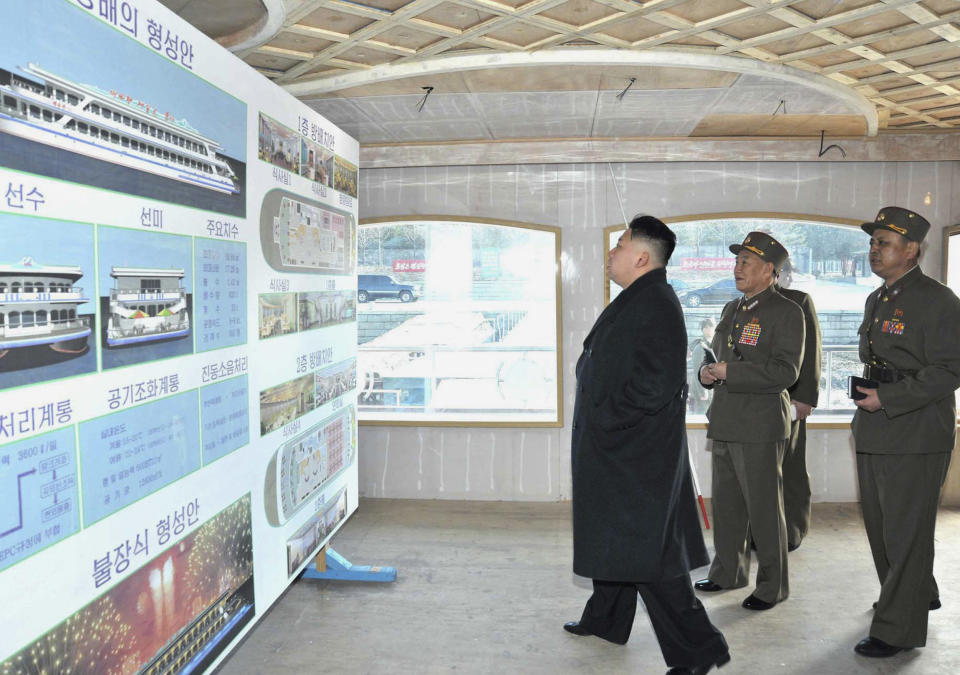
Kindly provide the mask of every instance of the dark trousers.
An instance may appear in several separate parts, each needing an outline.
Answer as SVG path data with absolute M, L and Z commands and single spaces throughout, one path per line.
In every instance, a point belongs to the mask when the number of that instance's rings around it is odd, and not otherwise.
M 667 667 L 689 667 L 713 663 L 729 650 L 722 634 L 710 621 L 703 606 L 695 595 L 688 573 L 678 577 L 657 582 L 634 582 L 593 581 L 593 594 L 587 602 L 579 623 L 594 635 L 618 644 L 627 643 L 634 622 L 638 592 L 642 599 L 657 637 Z

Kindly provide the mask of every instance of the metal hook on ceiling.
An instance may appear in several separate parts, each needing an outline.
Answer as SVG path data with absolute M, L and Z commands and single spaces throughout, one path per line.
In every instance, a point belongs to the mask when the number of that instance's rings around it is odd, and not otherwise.
M 626 87 L 620 92 L 616 96 L 617 99 L 621 101 L 628 90 L 632 87 L 636 80 L 636 77 L 631 77 Z
M 832 144 L 824 148 L 824 144 L 825 130 L 821 130 L 820 148 L 818 157 L 823 157 L 825 153 L 832 149 L 837 149 L 841 154 L 843 158 L 846 158 L 846 153 L 844 149 L 840 146 L 836 144 Z
M 417 113 L 421 112 L 430 94 L 434 90 L 434 86 L 424 86 L 420 88 L 426 92 L 423 96 L 419 101 L 417 105 Z

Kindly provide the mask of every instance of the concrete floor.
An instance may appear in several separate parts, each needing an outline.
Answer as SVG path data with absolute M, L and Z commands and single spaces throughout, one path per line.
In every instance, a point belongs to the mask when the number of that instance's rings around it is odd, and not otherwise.
M 565 621 L 577 619 L 590 592 L 590 581 L 571 574 L 570 503 L 461 502 L 366 499 L 332 542 L 336 550 L 357 564 L 394 565 L 399 577 L 392 585 L 297 580 L 222 667 L 221 675 L 288 673 L 664 673 L 666 668 L 641 603 L 630 641 L 622 647 L 595 638 L 571 636 L 560 628 Z M 867 634 L 878 586 L 857 504 L 816 504 L 813 531 L 800 549 L 789 555 L 791 598 L 769 612 L 752 612 L 739 607 L 751 588 L 701 596 L 713 622 L 725 633 L 733 658 L 721 675 L 772 673 L 810 674 L 885 673 L 936 674 L 960 673 L 960 555 L 960 510 L 940 510 L 936 570 L 944 608 L 931 612 L 927 646 L 882 661 L 855 656 L 852 646 Z M 693 572 L 694 580 L 705 576 L 705 568 Z

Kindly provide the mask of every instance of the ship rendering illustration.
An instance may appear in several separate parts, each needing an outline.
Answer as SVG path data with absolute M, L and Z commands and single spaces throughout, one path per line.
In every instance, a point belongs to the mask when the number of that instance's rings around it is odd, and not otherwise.
M 216 154 L 222 148 L 216 141 L 204 136 L 185 120 L 117 91 L 105 91 L 91 85 L 75 83 L 32 64 L 20 68 L 28 77 L 0 68 L 0 131 L 104 161 L 231 195 L 239 193 L 238 177 L 228 163 Z
M 51 266 L 38 264 L 31 257 L 25 257 L 17 264 L 0 264 L 0 359 L 12 349 L 40 345 L 46 345 L 58 352 L 79 354 L 87 350 L 87 337 L 92 332 L 87 317 L 77 317 L 77 307 L 89 300 L 83 296 L 83 289 L 74 285 L 83 275 L 82 268 L 74 266 Z
M 115 288 L 110 290 L 109 306 L 110 312 L 106 333 L 107 346 L 113 347 L 187 336 L 190 331 L 186 289 L 179 284 L 184 275 L 184 269 L 137 268 L 111 267 L 111 275 L 115 280 Z

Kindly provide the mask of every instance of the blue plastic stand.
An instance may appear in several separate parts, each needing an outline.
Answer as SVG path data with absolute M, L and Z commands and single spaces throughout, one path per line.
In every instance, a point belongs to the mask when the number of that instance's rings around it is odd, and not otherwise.
M 306 568 L 303 573 L 303 578 L 310 579 L 344 580 L 374 582 L 394 582 L 397 575 L 396 568 L 364 565 L 355 565 L 351 563 L 333 549 L 328 547 L 326 551 L 326 571 L 318 571 L 315 562 Z

